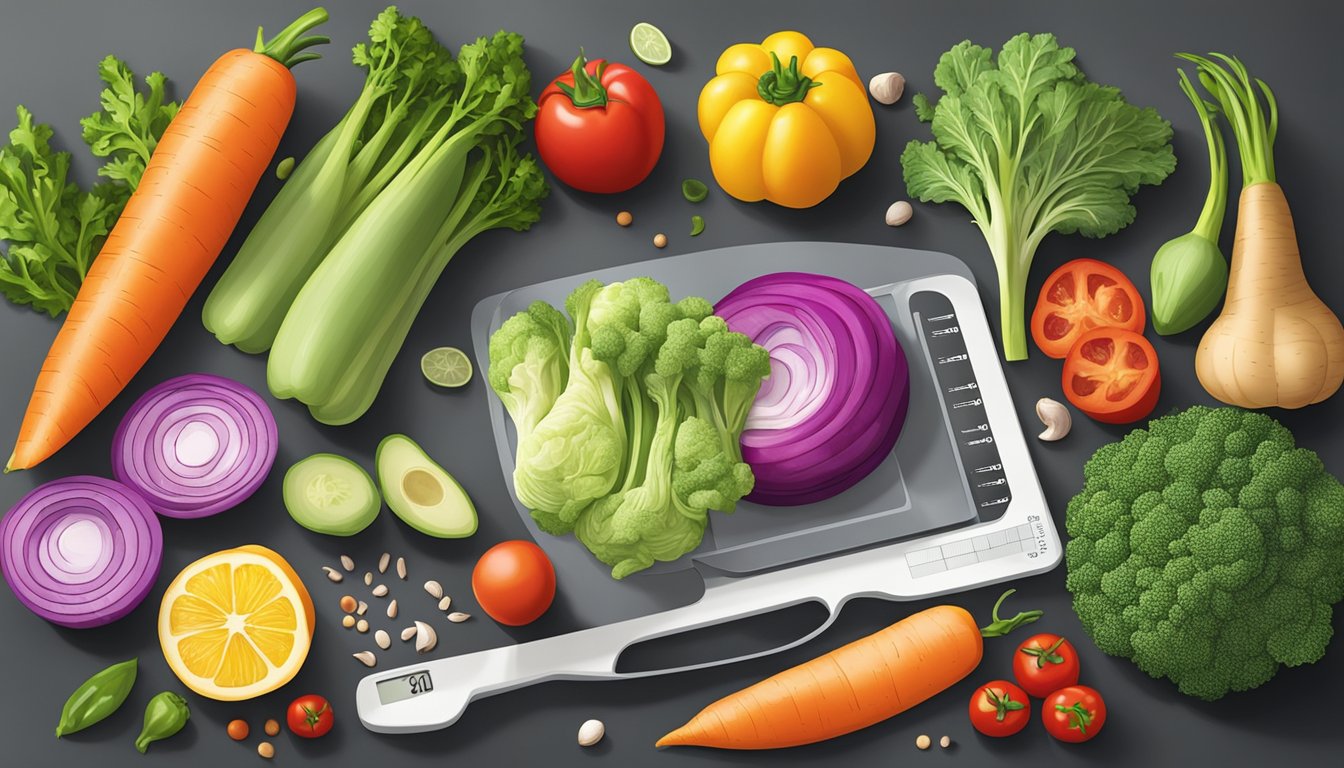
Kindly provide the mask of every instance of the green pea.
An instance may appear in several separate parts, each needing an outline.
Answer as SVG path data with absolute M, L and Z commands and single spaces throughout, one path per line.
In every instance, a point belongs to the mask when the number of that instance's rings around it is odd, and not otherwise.
M 56 731 L 56 737 L 80 731 L 104 719 L 114 713 L 126 699 L 135 681 L 137 672 L 137 658 L 111 666 L 97 673 L 84 682 L 65 702 Z
M 687 179 L 682 182 L 682 192 L 685 199 L 690 202 L 695 203 L 703 201 L 706 197 L 708 192 L 708 188 L 703 182 L 693 179 Z
M 142 730 L 135 742 L 136 749 L 142 754 L 146 752 L 150 743 L 168 738 L 179 732 L 186 724 L 190 716 L 189 706 L 182 697 L 172 691 L 164 691 L 153 697 L 146 707 Z
M 702 216 L 698 215 L 694 215 L 691 217 L 692 227 L 690 236 L 694 237 L 702 233 L 705 228 L 705 222 Z
M 295 159 L 292 155 L 281 160 L 278 164 L 276 170 L 276 178 L 282 181 L 286 180 L 290 175 L 295 165 Z

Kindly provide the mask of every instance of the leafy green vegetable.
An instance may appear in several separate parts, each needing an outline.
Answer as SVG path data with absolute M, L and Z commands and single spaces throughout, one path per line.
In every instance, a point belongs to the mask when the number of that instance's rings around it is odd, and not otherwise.
M 280 326 L 268 363 L 268 384 L 276 397 L 294 397 L 307 404 L 315 418 L 327 424 L 345 424 L 361 416 L 371 404 L 418 311 L 449 260 L 473 238 L 492 229 L 526 230 L 540 218 L 540 204 L 549 189 L 533 157 L 519 154 L 524 124 L 537 110 L 529 95 L 530 75 L 522 58 L 523 39 L 505 31 L 461 47 L 454 66 L 461 72 L 447 105 L 447 118 L 347 228 L 302 287 Z
M 33 115 L 24 106 L 17 107 L 18 125 L 9 135 L 10 144 L 0 148 L 0 239 L 8 243 L 8 252 L 0 257 L 0 291 L 11 301 L 56 316 L 69 309 L 86 273 L 137 184 L 158 141 L 180 105 L 165 101 L 166 76 L 156 71 L 145 78 L 148 94 L 136 89 L 134 75 L 125 63 L 110 55 L 100 62 L 99 75 L 106 87 L 101 93 L 102 110 L 81 120 L 84 139 L 95 156 L 109 158 L 97 173 L 111 180 L 84 192 L 70 176 L 70 153 L 53 151 L 49 143 L 54 133 L 48 125 L 34 122 Z
M 767 351 L 730 330 L 705 299 L 690 297 L 672 303 L 665 286 L 646 277 L 608 284 L 590 281 L 572 291 L 565 306 L 574 323 L 572 338 L 560 312 L 540 301 L 506 321 L 491 339 L 489 381 L 513 419 L 519 435 L 514 481 L 517 494 L 542 529 L 557 535 L 571 532 L 620 578 L 694 549 L 702 538 L 710 509 L 730 513 L 755 483 L 749 466 L 742 461 L 739 442 L 747 412 L 770 365 Z
M 270 204 L 208 297 L 203 310 L 203 324 L 221 341 L 253 354 L 269 350 L 284 318 L 299 291 L 346 229 L 450 118 L 450 105 L 462 75 L 450 52 L 441 47 L 418 18 L 400 15 L 395 7 L 388 7 L 371 23 L 368 40 L 353 47 L 353 63 L 367 73 L 360 94 L 337 125 L 314 146 Z
M 1327 473 L 1316 453 L 1296 446 L 1288 429 L 1260 412 L 1198 406 L 1160 418 L 1099 450 L 1084 467 L 1085 487 L 1067 506 L 1067 585 L 1080 621 L 1102 651 L 1131 659 L 1150 676 L 1171 678 L 1183 693 L 1208 700 L 1257 687 L 1272 679 L 1281 664 L 1294 666 L 1319 660 L 1332 636 L 1332 606 L 1344 598 L 1344 485 Z
M 913 99 L 918 119 L 931 123 L 934 142 L 910 141 L 901 158 L 909 194 L 925 202 L 957 202 L 968 210 L 985 237 L 997 267 L 1000 286 L 1001 330 L 1006 360 L 1026 359 L 1025 292 L 1029 270 L 1038 245 L 1051 231 L 1099 238 L 1125 228 L 1136 215 L 1128 200 L 1142 184 L 1159 184 L 1175 168 L 1170 125 L 1151 109 L 1140 109 L 1126 103 L 1117 89 L 1089 82 L 1073 62 L 1075 50 L 1059 46 L 1052 34 L 1021 34 L 1006 42 L 996 59 L 991 50 L 964 41 L 941 56 L 933 77 L 945 94 L 934 104 L 921 93 Z

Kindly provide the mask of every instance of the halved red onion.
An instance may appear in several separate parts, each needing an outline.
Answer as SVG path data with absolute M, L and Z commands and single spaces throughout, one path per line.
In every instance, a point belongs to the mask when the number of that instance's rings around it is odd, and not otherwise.
M 771 374 L 762 385 L 748 417 L 741 441 L 744 459 L 751 467 L 757 481 L 749 500 L 778 507 L 811 503 L 839 494 L 872 472 L 890 454 L 903 424 L 909 398 L 909 368 L 886 313 L 866 291 L 837 278 L 805 273 L 775 273 L 750 280 L 730 292 L 714 309 L 733 330 L 744 334 L 771 352 Z
M 18 599 L 37 615 L 53 623 L 74 628 L 99 626 L 117 620 L 132 610 L 147 596 L 158 574 L 162 557 L 162 534 L 158 519 L 140 494 L 118 482 L 91 476 L 73 476 L 44 484 L 29 492 L 6 514 L 0 526 L 0 564 L 5 579 Z
M 113 442 L 112 462 L 114 477 L 141 493 L 157 513 L 172 517 L 195 518 L 216 514 L 231 508 L 248 498 L 264 481 L 274 461 L 278 445 L 276 424 L 269 408 L 258 394 L 236 381 L 208 374 L 190 374 L 166 381 L 149 390 L 133 404 L 116 431 Z

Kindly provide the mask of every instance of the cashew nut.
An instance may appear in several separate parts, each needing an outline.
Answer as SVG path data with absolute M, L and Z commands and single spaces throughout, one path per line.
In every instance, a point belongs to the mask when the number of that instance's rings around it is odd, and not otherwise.
M 1072 421 L 1071 415 L 1066 406 L 1059 402 L 1049 398 L 1041 398 L 1036 405 L 1036 414 L 1046 428 L 1038 437 L 1044 441 L 1056 441 L 1062 439 L 1070 432 Z

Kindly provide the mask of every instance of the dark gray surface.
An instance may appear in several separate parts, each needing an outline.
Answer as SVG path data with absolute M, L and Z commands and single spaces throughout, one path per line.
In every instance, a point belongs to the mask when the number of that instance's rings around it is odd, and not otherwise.
M 405 618 L 432 613 L 414 585 L 436 576 L 464 610 L 477 613 L 466 581 L 476 556 L 500 539 L 524 535 L 495 460 L 480 378 L 461 392 L 436 392 L 418 376 L 416 357 L 438 343 L 468 346 L 468 316 L 477 299 L 515 286 L 662 255 L 648 244 L 654 232 L 667 231 L 672 253 L 743 243 L 796 239 L 866 242 L 951 252 L 969 262 L 994 317 L 994 270 L 980 237 L 959 207 L 917 205 L 915 220 L 899 231 L 881 224 L 886 205 L 904 194 L 897 157 L 908 138 L 928 136 L 907 103 L 877 108 L 879 143 L 870 164 L 823 204 L 807 212 L 735 203 L 716 191 L 695 211 L 678 194 L 682 177 L 710 178 L 704 145 L 694 122 L 694 98 L 724 46 L 792 27 L 850 53 L 862 75 L 895 68 L 909 78 L 908 93 L 929 88 L 937 54 L 966 37 L 996 47 L 1017 31 L 1051 31 L 1080 51 L 1084 70 L 1174 121 L 1180 168 L 1165 185 L 1137 196 L 1138 222 L 1103 242 L 1051 236 L 1039 250 L 1029 293 L 1062 261 L 1084 255 L 1115 262 L 1147 293 L 1147 260 L 1160 243 L 1192 226 L 1207 186 L 1203 140 L 1189 105 L 1175 86 L 1172 51 L 1217 49 L 1239 54 L 1276 89 L 1283 109 L 1277 165 L 1296 217 L 1308 275 L 1326 303 L 1344 310 L 1344 266 L 1339 259 L 1337 175 L 1343 164 L 1336 14 L 1304 2 L 952 3 L 584 2 L 405 2 L 449 44 L 505 26 L 527 35 L 536 86 L 568 65 L 577 47 L 627 60 L 627 29 L 642 18 L 660 25 L 673 39 L 675 62 L 659 71 L 641 67 L 664 99 L 668 115 L 668 145 L 652 177 L 634 192 L 606 199 L 557 188 L 531 234 L 492 233 L 465 248 L 432 295 L 375 406 L 361 422 L 345 428 L 320 427 L 291 402 L 275 407 L 282 437 L 278 468 L 318 449 L 345 452 L 369 465 L 379 436 L 406 431 L 461 478 L 482 512 L 480 531 L 467 541 L 437 541 L 410 531 L 387 514 L 355 541 L 324 538 L 294 526 L 280 505 L 279 470 L 248 505 L 209 520 L 164 521 L 166 548 L 159 586 L 139 609 L 112 627 L 64 631 L 38 620 L 0 589 L 0 635 L 5 663 L 0 762 L 6 765 L 236 765 L 252 760 L 264 718 L 277 717 L 292 696 L 314 690 L 334 699 L 338 729 L 317 743 L 279 736 L 276 760 L 331 765 L 666 765 L 830 763 L 872 766 L 953 759 L 963 765 L 1067 763 L 1114 765 L 1337 765 L 1344 736 L 1332 720 L 1344 674 L 1344 653 L 1337 646 L 1315 666 L 1284 671 L 1265 688 L 1208 705 L 1092 648 L 1069 609 L 1063 569 L 1018 584 L 1020 604 L 1047 610 L 1039 628 L 1072 635 L 1082 656 L 1084 681 L 1106 694 L 1112 717 L 1096 742 L 1076 748 L 1055 744 L 1036 723 L 1012 739 L 995 742 L 978 737 L 966 723 L 965 706 L 974 684 L 1010 673 L 1011 641 L 990 641 L 980 671 L 934 700 L 885 723 L 830 743 L 766 754 L 652 750 L 652 741 L 721 695 L 882 627 L 927 604 L 853 603 L 822 638 L 785 654 L 711 671 L 608 684 L 554 683 L 479 702 L 448 731 L 414 736 L 375 736 L 360 729 L 353 713 L 353 686 L 364 670 L 347 655 L 371 643 L 336 626 L 335 598 L 346 591 L 325 582 L 317 568 L 348 552 L 366 569 L 384 549 L 408 556 L 412 582 L 399 590 Z M 287 555 L 306 579 L 321 612 L 313 653 L 296 681 L 282 691 L 241 705 L 190 699 L 194 717 L 184 733 L 140 756 L 132 748 L 145 701 L 161 688 L 182 690 L 160 658 L 152 627 L 162 589 L 179 568 L 205 552 L 248 542 L 268 543 Z M 274 31 L 309 7 L 305 2 L 163 2 L 5 3 L 0 16 L 0 107 L 23 103 L 54 127 L 86 182 L 93 165 L 77 136 L 77 119 L 96 107 L 98 58 L 115 51 L 138 71 L 165 70 L 182 96 L 217 54 L 252 41 L 257 23 Z M 113 405 L 61 453 L 33 471 L 0 479 L 0 509 L 42 481 L 73 473 L 109 474 L 108 451 L 115 424 L 134 397 L 166 377 L 196 370 L 224 374 L 263 389 L 264 362 L 221 347 L 200 327 L 198 293 L 158 354 Z M 343 56 L 381 4 L 333 2 L 327 58 L 298 68 L 299 109 L 278 156 L 301 154 L 351 102 L 361 81 Z M 0 436 L 9 441 L 57 323 L 6 304 L 0 310 L 4 331 Z M 93 671 L 138 653 L 142 672 L 129 703 L 112 719 L 58 744 L 50 735 L 65 696 Z M 1031 445 L 1056 520 L 1079 483 L 1082 462 L 1097 446 L 1126 432 L 1081 420 L 1063 443 Z M 483 619 L 441 628 L 441 651 L 468 651 L 559 631 L 582 596 L 564 593 L 550 614 L 531 628 L 509 631 Z M 1337 474 L 1344 474 L 1344 451 L 1337 433 L 1344 398 L 1278 416 Z M 1210 401 L 1192 376 L 1194 333 L 1155 341 L 1166 373 L 1160 410 Z M 1058 395 L 1058 364 L 1038 356 L 1006 372 L 1025 425 L 1039 395 Z M 606 720 L 609 737 L 592 751 L 575 747 L 574 732 L 590 716 Z M 952 755 L 914 753 L 913 740 L 920 733 L 951 735 L 957 745 Z M 244 746 L 226 740 L 223 725 L 238 715 L 251 721 L 254 735 Z M 277 187 L 268 175 L 238 230 L 245 233 Z M 996 589 L 956 598 L 978 617 L 987 613 Z M 693 242 L 685 236 L 692 211 L 704 214 L 708 230 Z M 715 649 L 750 631 L 696 638 L 701 649 Z M 635 226 L 620 230 L 611 219 L 620 208 L 634 212 Z M 408 663 L 414 654 L 398 644 L 383 665 Z M 784 621 L 752 625 L 765 635 Z

